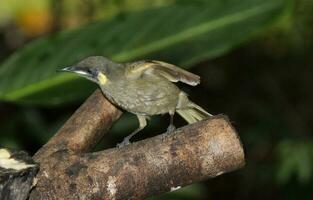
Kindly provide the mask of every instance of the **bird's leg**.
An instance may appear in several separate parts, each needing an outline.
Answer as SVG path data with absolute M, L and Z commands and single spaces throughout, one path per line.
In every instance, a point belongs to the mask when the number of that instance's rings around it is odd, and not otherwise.
M 172 111 L 169 112 L 170 118 L 170 123 L 167 129 L 167 132 L 165 133 L 169 134 L 173 132 L 176 128 L 175 128 L 173 120 L 174 118 L 175 110 L 174 112 Z
M 129 135 L 123 139 L 122 143 L 117 144 L 117 147 L 120 148 L 129 144 L 130 144 L 130 139 L 136 134 L 144 128 L 147 124 L 146 117 L 141 115 L 136 115 L 138 119 L 139 123 L 139 127 Z
M 169 112 L 170 116 L 170 124 L 167 128 L 167 129 L 166 133 L 163 134 L 162 139 L 163 139 L 170 134 L 175 131 L 176 127 L 175 129 L 174 122 L 174 117 L 175 111 L 171 111 Z
M 163 134 L 162 133 L 161 139 L 163 140 L 169 135 L 173 132 L 174 132 L 176 128 L 175 127 L 173 123 L 174 115 L 175 111 L 171 111 L 169 112 L 170 118 L 170 123 L 168 127 L 166 132 Z

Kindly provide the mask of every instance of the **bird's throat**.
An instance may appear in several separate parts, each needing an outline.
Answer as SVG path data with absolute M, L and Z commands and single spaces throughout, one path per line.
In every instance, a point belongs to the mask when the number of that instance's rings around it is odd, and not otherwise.
M 97 76 L 100 85 L 103 85 L 107 84 L 108 81 L 107 76 L 100 72 L 98 74 L 98 78 Z

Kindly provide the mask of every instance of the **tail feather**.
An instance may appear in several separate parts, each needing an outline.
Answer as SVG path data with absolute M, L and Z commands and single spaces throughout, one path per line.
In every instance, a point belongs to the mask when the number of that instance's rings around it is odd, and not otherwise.
M 182 110 L 176 110 L 176 112 L 190 124 L 197 122 L 197 120 L 189 113 L 190 109 L 186 109 Z
M 199 106 L 198 105 L 194 103 L 190 103 L 190 106 L 186 108 L 182 109 L 179 109 L 175 111 L 190 124 L 195 122 L 200 121 L 209 117 L 213 115 L 209 113 Z

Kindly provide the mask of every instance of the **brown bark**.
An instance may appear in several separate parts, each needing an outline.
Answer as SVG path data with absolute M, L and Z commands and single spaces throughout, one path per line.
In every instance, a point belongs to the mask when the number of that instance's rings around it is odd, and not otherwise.
M 17 151 L 6 149 L 0 149 L 0 200 L 25 200 L 27 199 L 35 181 L 34 180 L 39 169 L 39 166 L 33 162 L 32 158 L 26 153 L 22 151 Z
M 108 101 L 105 99 L 100 90 L 96 90 L 85 102 L 72 116 L 48 143 L 46 144 L 35 154 L 34 159 L 38 161 L 44 160 L 48 156 L 57 151 L 61 149 L 66 149 L 78 153 L 91 151 L 94 146 L 103 136 L 110 128 L 113 123 L 121 116 L 122 112 L 115 107 Z
M 93 153 L 88 153 L 97 142 L 109 128 L 121 113 L 104 98 L 99 91 L 96 91 L 58 132 L 45 147 L 38 152 L 34 158 L 39 162 L 41 167 L 37 177 L 38 183 L 31 195 L 31 199 L 137 199 L 142 199 L 169 191 L 175 188 L 216 176 L 239 168 L 244 165 L 244 153 L 239 139 L 235 130 L 225 116 L 219 115 L 203 121 L 180 128 L 168 136 L 161 135 L 134 143 L 119 149 L 115 148 Z

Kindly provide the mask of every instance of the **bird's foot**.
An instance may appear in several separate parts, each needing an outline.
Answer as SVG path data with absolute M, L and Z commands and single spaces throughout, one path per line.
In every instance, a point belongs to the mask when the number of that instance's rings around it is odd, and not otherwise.
M 117 144 L 117 146 L 116 144 L 117 148 L 121 148 L 127 145 L 131 144 L 131 143 L 128 137 L 125 137 L 123 141 L 122 142 Z
M 176 129 L 177 128 L 173 125 L 169 125 L 167 129 L 167 130 L 166 134 L 168 135 L 175 131 Z
M 162 140 L 163 140 L 168 136 L 173 133 L 176 129 L 177 128 L 173 125 L 169 125 L 166 132 L 162 135 Z

